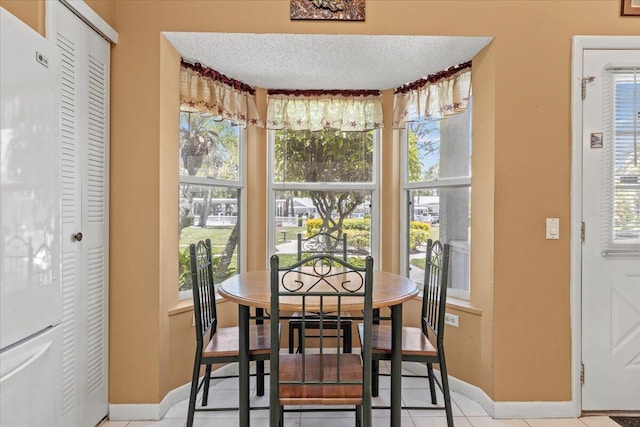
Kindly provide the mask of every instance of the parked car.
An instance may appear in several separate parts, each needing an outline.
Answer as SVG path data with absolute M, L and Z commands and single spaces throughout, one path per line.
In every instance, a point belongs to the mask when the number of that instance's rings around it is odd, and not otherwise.
M 422 214 L 417 216 L 417 220 L 420 221 L 425 222 L 430 224 L 433 223 L 433 218 L 431 214 Z

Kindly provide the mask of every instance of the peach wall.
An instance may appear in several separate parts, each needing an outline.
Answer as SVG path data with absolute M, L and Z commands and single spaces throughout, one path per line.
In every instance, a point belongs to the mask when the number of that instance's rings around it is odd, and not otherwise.
M 483 228 L 474 232 L 473 262 L 474 303 L 483 315 L 468 322 L 472 332 L 480 331 L 480 342 L 464 342 L 466 325 L 450 335 L 448 354 L 466 350 L 480 362 L 474 372 L 451 372 L 476 383 L 496 401 L 571 400 L 569 293 L 569 233 L 562 233 L 559 241 L 544 240 L 544 217 L 559 216 L 563 230 L 569 230 L 570 204 L 570 171 L 569 72 L 571 36 L 575 34 L 634 34 L 637 22 L 620 17 L 617 0 L 581 2 L 579 14 L 573 1 L 536 2 L 472 1 L 368 1 L 365 23 L 289 21 L 288 0 L 268 1 L 156 2 L 150 14 L 147 2 L 116 2 L 115 23 L 123 41 L 114 51 L 113 79 L 120 80 L 121 90 L 112 97 L 114 106 L 112 144 L 121 148 L 136 143 L 151 151 L 160 121 L 146 112 L 135 121 L 148 132 L 144 137 L 125 131 L 138 109 L 137 100 L 149 96 L 152 103 L 156 96 L 146 82 L 157 78 L 158 41 L 151 37 L 162 31 L 190 31 L 376 34 L 494 35 L 496 39 L 474 66 L 479 74 L 474 90 L 479 118 L 474 120 L 475 150 L 484 146 L 487 150 L 474 155 L 474 160 L 488 162 L 484 165 L 473 164 L 485 181 L 474 178 L 474 224 Z M 126 169 L 127 182 L 144 179 L 145 169 L 154 169 L 154 153 L 146 157 L 111 157 Z M 248 265 L 259 266 L 267 255 L 261 236 L 248 249 Z M 124 199 L 129 209 L 143 206 L 123 193 L 131 190 L 124 182 L 112 184 L 112 197 Z M 128 227 L 113 227 L 112 250 L 123 250 Z M 555 351 L 536 355 L 534 343 L 546 339 L 556 344 Z M 264 208 L 246 225 L 254 233 L 264 229 Z M 393 271 L 399 263 L 390 250 L 380 264 Z M 131 260 L 117 259 L 110 268 L 127 271 Z M 383 237 L 382 247 L 397 244 L 397 231 Z M 124 316 L 112 336 L 128 333 Z M 538 373 L 542 370 L 556 381 L 551 389 Z M 258 149 L 250 162 L 261 163 L 265 154 Z M 124 402 L 122 395 L 110 394 L 113 402 Z M 136 278 L 156 285 L 152 278 L 144 278 L 140 272 Z M 130 371 L 151 370 L 141 363 Z M 551 315 L 539 316 L 541 305 Z M 390 215 L 392 229 L 397 217 Z M 148 316 L 157 320 L 158 312 Z M 261 144 L 250 139 L 249 144 Z
M 46 14 L 44 1 L 5 0 L 0 0 L 0 7 L 2 7 L 20 19 L 40 34 L 46 37 L 45 22 L 45 14 Z
M 365 22 L 290 21 L 288 0 L 148 1 L 92 1 L 87 2 L 119 32 L 120 42 L 112 51 L 111 152 L 110 403 L 157 403 L 175 386 L 190 381 L 183 366 L 191 366 L 193 347 L 184 348 L 187 336 L 194 334 L 184 313 L 166 318 L 175 297 L 170 253 L 175 226 L 171 226 L 170 198 L 177 188 L 177 177 L 171 178 L 170 141 L 173 130 L 163 121 L 170 115 L 172 75 L 170 50 L 160 36 L 161 31 L 271 32 L 280 33 L 449 35 L 492 35 L 496 39 L 474 59 L 474 137 L 472 211 L 472 304 L 482 315 L 461 314 L 459 330 L 447 330 L 447 354 L 453 375 L 482 388 L 494 401 L 565 401 L 571 399 L 570 262 L 570 78 L 571 36 L 576 35 L 638 35 L 638 19 L 619 17 L 619 0 L 572 1 L 428 0 L 369 0 Z M 266 256 L 264 174 L 264 130 L 251 130 L 248 134 L 249 168 L 258 174 L 248 177 L 247 190 L 259 207 L 246 222 L 253 238 L 247 249 L 247 267 L 260 268 Z M 24 2 L 0 0 L 0 4 L 43 33 L 43 1 Z M 383 222 L 382 245 L 398 246 L 397 217 L 385 210 L 392 225 Z M 544 217 L 560 217 L 561 240 L 544 240 Z M 379 264 L 390 271 L 398 268 L 397 251 L 388 250 Z M 383 179 L 397 180 L 398 172 L 384 159 Z M 383 150 L 396 135 L 385 129 Z M 538 353 L 542 341 L 555 351 Z M 384 187 L 397 201 L 397 193 Z
M 115 14 L 116 0 L 84 0 L 84 2 L 96 12 L 100 17 L 106 21 L 106 23 L 115 28 Z

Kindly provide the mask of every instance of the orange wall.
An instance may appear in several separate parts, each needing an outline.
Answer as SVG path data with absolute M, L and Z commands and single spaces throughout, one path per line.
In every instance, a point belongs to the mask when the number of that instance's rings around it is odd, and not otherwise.
M 119 44 L 112 49 L 111 154 L 110 403 L 158 403 L 169 390 L 190 380 L 183 367 L 191 365 L 193 348 L 184 348 L 187 336 L 192 334 L 188 311 L 168 316 L 177 301 L 173 255 L 177 234 L 171 201 L 177 189 L 177 174 L 172 174 L 172 138 L 177 137 L 176 120 L 175 68 L 171 62 L 177 56 L 159 34 L 163 31 L 196 31 L 278 33 L 436 35 L 491 35 L 496 39 L 474 59 L 474 137 L 472 211 L 472 304 L 482 315 L 461 311 L 460 329 L 447 331 L 447 355 L 451 362 L 451 374 L 482 388 L 494 401 L 562 401 L 571 400 L 570 259 L 570 73 L 572 35 L 638 35 L 638 19 L 619 16 L 619 0 L 574 1 L 432 0 L 368 0 L 365 22 L 289 21 L 289 0 L 145 1 L 88 1 L 119 33 Z M 247 234 L 252 234 L 252 244 L 247 246 L 247 267 L 260 268 L 266 258 L 265 135 L 263 130 L 248 131 L 249 171 L 246 191 L 252 198 L 252 216 L 247 219 Z M 399 232 L 395 210 L 399 194 L 387 180 L 399 182 L 397 135 L 385 128 L 383 146 L 383 198 L 382 267 L 397 271 Z M 0 4 L 42 32 L 43 1 L 24 2 L 0 0 Z M 553 242 L 544 239 L 544 217 L 560 217 L 561 239 Z M 555 351 L 539 352 L 542 341 Z
M 45 5 L 44 1 L 5 0 L 0 0 L 0 6 L 4 8 L 11 13 L 20 19 L 36 31 L 37 31 L 44 36 L 46 35 L 45 28 Z

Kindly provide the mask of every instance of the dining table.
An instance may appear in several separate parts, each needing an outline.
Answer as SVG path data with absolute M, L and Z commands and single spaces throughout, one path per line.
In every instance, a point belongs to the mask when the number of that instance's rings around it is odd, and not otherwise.
M 238 367 L 240 383 L 239 388 L 239 427 L 250 427 L 249 337 L 250 307 L 262 310 L 270 308 L 270 270 L 255 270 L 241 273 L 231 277 L 220 283 L 218 290 L 220 295 L 227 300 L 238 304 L 239 315 L 238 320 L 240 335 L 239 340 L 239 356 Z M 410 279 L 402 275 L 383 271 L 373 271 L 373 310 L 388 307 L 391 312 L 392 340 L 391 370 L 390 427 L 401 427 L 401 422 L 402 340 L 402 303 L 412 299 L 419 293 L 418 285 Z M 303 310 L 289 302 L 283 310 Z M 352 307 L 361 310 L 364 307 Z

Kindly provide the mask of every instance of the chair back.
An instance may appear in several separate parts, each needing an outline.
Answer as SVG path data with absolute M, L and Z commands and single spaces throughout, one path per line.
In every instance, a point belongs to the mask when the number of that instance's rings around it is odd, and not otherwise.
M 363 268 L 354 266 L 333 255 L 324 254 L 311 256 L 288 266 L 280 266 L 278 255 L 273 255 L 270 262 L 271 272 L 270 280 L 271 284 L 271 388 L 272 398 L 281 404 L 355 404 L 362 404 L 347 401 L 368 399 L 370 405 L 371 376 L 372 293 L 373 257 L 367 257 Z M 329 329 L 325 337 L 321 321 L 318 337 L 319 347 L 316 353 L 309 351 L 296 354 L 279 354 L 280 346 L 279 335 L 274 331 L 282 317 L 280 313 L 297 310 L 317 312 L 320 320 L 325 313 L 332 313 L 331 321 L 340 324 L 342 312 L 363 310 L 365 338 L 361 360 L 359 354 L 340 353 L 340 339 Z M 295 392 L 306 396 L 296 402 Z M 322 401 L 319 400 L 317 393 L 322 393 Z M 302 330 L 306 327 L 302 317 Z M 335 389 L 335 397 L 331 395 Z
M 195 244 L 190 244 L 189 248 L 190 252 L 190 261 L 192 282 L 193 290 L 195 326 L 198 351 L 203 348 L 206 335 L 209 334 L 209 338 L 215 333 L 217 325 L 215 293 L 212 262 L 211 245 L 210 238 L 205 241 L 199 241 Z
M 319 232 L 307 238 L 302 238 L 302 234 L 298 233 L 297 261 L 300 261 L 303 257 L 307 257 L 312 255 L 327 254 L 337 255 L 341 256 L 343 261 L 347 261 L 347 236 L 344 232 L 341 237 L 337 237 L 325 232 Z
M 444 322 L 446 307 L 446 298 L 448 282 L 450 246 L 437 241 L 433 241 L 429 239 L 427 244 L 425 274 L 424 279 L 424 288 L 422 308 L 422 330 L 428 337 L 430 332 L 436 337 L 437 345 L 439 350 L 442 348 L 444 327 Z

